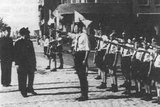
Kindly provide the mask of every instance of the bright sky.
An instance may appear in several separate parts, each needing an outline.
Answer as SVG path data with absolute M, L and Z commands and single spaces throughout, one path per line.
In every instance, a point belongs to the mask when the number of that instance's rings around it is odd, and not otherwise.
M 12 27 L 12 31 L 13 31 L 17 29 L 19 30 L 22 27 L 29 27 L 29 29 L 30 29 L 32 33 L 33 31 L 34 30 L 39 29 L 38 26 L 38 0 L 0 0 L 0 17 L 2 17 L 4 22 L 8 24 L 8 25 Z

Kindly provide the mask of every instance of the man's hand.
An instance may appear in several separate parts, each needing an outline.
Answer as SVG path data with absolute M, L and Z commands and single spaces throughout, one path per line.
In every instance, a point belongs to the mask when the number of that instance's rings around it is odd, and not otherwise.
M 82 64 L 85 65 L 86 65 L 86 60 L 83 60 Z
M 19 69 L 19 65 L 15 65 L 16 69 Z

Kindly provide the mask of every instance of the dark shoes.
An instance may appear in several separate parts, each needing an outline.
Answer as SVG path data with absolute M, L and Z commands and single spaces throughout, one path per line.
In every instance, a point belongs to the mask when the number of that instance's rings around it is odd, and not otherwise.
M 94 78 L 97 80 L 101 79 L 101 76 L 99 74 L 98 76 Z
M 28 97 L 27 93 L 25 92 L 21 92 L 21 94 L 24 98 Z
M 96 88 L 100 89 L 104 89 L 107 88 L 106 84 L 102 82 L 99 87 L 98 85 Z
M 84 101 L 88 100 L 88 96 L 81 96 L 78 98 L 75 99 L 79 101 Z
M 58 69 L 63 69 L 63 66 L 59 66 Z
M 27 92 L 32 94 L 33 95 L 37 95 L 37 93 L 36 92 L 32 90 L 33 91 L 27 91 Z
M 45 69 L 48 70 L 46 69 L 50 69 L 50 66 L 47 66 Z
M 160 99 L 156 99 L 158 100 L 152 101 L 152 103 L 156 103 L 160 104 Z
M 126 87 L 127 86 L 127 82 L 125 82 L 118 87 Z
M 27 89 L 27 92 L 32 94 L 33 95 L 37 95 L 37 93 L 33 90 L 35 89 Z
M 131 92 L 127 90 L 125 91 L 121 94 L 130 95 L 131 93 Z
M 3 87 L 8 87 L 13 85 L 3 85 Z
M 112 87 L 106 90 L 107 91 L 118 92 L 118 88 L 117 85 L 112 84 Z
M 151 94 L 147 94 L 140 99 L 142 100 L 148 101 L 152 100 L 152 98 Z
M 57 71 L 57 69 L 55 68 L 50 71 L 52 72 Z

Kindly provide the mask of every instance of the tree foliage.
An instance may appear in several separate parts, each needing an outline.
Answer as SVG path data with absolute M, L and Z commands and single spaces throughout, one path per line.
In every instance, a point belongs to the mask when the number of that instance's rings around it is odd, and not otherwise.
M 3 31 L 7 25 L 7 24 L 3 22 L 3 18 L 0 18 L 0 31 Z

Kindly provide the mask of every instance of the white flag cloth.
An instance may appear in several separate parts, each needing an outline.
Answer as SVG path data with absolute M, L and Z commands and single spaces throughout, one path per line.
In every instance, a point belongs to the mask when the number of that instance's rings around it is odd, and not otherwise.
M 76 11 L 74 11 L 74 22 L 78 22 L 82 21 L 83 24 L 87 27 L 93 22 L 91 21 L 86 19 L 83 15 Z
M 85 19 L 83 15 L 76 11 L 74 11 L 74 21 L 76 22 L 80 22 L 81 19 L 81 21 L 85 20 Z
M 92 22 L 93 21 L 87 20 L 83 20 L 82 22 L 86 27 L 87 28 Z

